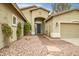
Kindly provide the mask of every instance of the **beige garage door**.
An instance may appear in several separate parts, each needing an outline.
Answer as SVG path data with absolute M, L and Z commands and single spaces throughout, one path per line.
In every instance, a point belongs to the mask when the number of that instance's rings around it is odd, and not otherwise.
M 61 38 L 79 38 L 79 24 L 74 24 L 68 23 L 70 24 L 66 23 L 62 23 L 61 26 L 60 30 L 61 28 Z

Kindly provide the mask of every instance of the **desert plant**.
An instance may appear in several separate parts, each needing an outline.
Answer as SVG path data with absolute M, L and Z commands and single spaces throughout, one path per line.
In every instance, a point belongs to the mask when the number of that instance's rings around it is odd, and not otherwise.
M 7 24 L 2 24 L 2 26 L 1 27 L 4 39 L 5 46 L 8 47 L 9 47 L 10 39 L 11 36 L 13 31 L 12 31 L 11 27 Z
M 17 39 L 20 39 L 22 33 L 22 29 L 20 21 L 17 25 L 17 30 L 16 35 L 17 33 Z
M 24 35 L 29 34 L 31 29 L 31 26 L 29 22 L 28 21 L 24 23 Z

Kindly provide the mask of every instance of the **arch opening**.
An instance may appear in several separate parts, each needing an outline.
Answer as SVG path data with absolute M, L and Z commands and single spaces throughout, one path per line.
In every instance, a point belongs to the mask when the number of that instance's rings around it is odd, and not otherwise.
M 44 22 L 45 18 L 40 17 L 36 17 L 34 21 L 35 25 L 35 34 L 44 34 L 44 29 L 45 25 Z

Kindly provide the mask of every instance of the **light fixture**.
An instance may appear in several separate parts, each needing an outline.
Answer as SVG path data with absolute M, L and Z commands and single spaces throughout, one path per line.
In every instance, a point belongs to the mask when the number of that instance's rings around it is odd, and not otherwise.
M 56 22 L 56 28 L 58 26 L 58 22 Z

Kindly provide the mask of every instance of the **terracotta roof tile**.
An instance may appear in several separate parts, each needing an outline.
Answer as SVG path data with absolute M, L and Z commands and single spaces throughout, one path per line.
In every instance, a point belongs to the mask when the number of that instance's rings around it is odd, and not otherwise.
M 53 13 L 47 18 L 46 23 L 48 21 L 55 16 L 58 16 L 69 12 L 72 11 L 78 10 L 79 12 L 79 9 L 69 9 L 71 10 L 66 10 L 61 12 L 55 13 Z

